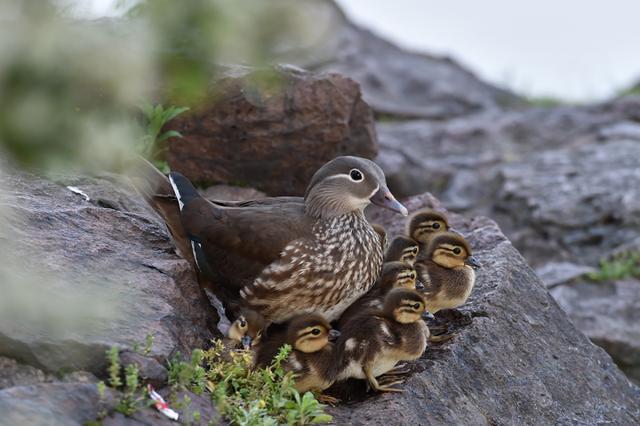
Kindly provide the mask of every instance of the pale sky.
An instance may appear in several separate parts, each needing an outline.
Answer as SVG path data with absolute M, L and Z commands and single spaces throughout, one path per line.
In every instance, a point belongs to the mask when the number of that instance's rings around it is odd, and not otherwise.
M 525 1 L 489 0 L 336 0 L 352 19 L 402 46 L 419 51 L 452 56 L 486 80 L 505 86 L 530 96 L 552 96 L 573 101 L 584 101 L 608 98 L 617 91 L 640 79 L 640 0 L 547 0 Z M 78 0 L 86 5 L 92 16 L 108 15 L 115 0 Z

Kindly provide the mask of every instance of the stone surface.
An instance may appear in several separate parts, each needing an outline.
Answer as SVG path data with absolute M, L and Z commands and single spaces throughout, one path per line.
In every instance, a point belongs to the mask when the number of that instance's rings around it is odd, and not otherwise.
M 227 423 L 222 419 L 207 395 L 198 395 L 189 391 L 181 391 L 176 394 L 174 399 L 170 401 L 169 392 L 160 392 L 171 408 L 178 412 L 179 416 L 179 423 L 196 426 L 203 425 L 223 425 Z M 149 407 L 138 410 L 129 417 L 117 412 L 111 414 L 102 421 L 102 426 L 167 426 L 176 425 L 176 422 L 168 418 L 154 408 Z
M 448 342 L 430 347 L 422 358 L 413 365 L 413 373 L 403 386 L 405 393 L 376 395 L 356 403 L 330 409 L 336 424 L 390 424 L 419 424 L 423 425 L 456 424 L 635 424 L 640 422 L 640 389 L 628 381 L 604 351 L 591 343 L 571 322 L 547 292 L 535 274 L 493 221 L 486 218 L 465 219 L 451 214 L 453 227 L 465 235 L 483 266 L 478 272 L 476 286 L 464 310 L 474 318 L 471 324 L 458 330 L 458 335 Z M 385 225 L 391 234 L 403 227 L 403 218 L 383 211 L 372 211 L 371 219 Z M 410 211 L 435 203 L 432 197 L 426 195 L 409 199 L 406 204 Z
M 132 364 L 137 366 L 139 370 L 139 375 L 144 381 L 144 383 L 149 383 L 156 388 L 160 388 L 167 384 L 168 374 L 167 369 L 155 359 L 129 350 L 120 352 L 120 361 L 122 366 L 125 367 Z
M 18 363 L 16 360 L 4 357 L 0 357 L 0 389 L 8 388 L 16 386 L 23 386 L 32 385 L 52 380 L 51 377 L 47 375 L 42 371 L 31 366 Z
M 533 154 L 564 147 L 624 140 L 640 140 L 640 99 L 625 99 L 616 102 L 586 107 L 532 108 L 524 111 L 500 112 L 488 112 L 468 117 L 440 122 L 424 120 L 379 123 L 377 127 L 380 146 L 380 154 L 377 160 L 385 171 L 392 191 L 402 196 L 414 195 L 427 190 L 434 193 L 448 205 L 457 210 L 471 210 L 492 203 L 495 191 L 500 182 L 496 182 L 497 166 L 526 160 Z
M 632 379 L 640 385 L 640 280 L 634 279 L 629 279 L 611 282 L 580 282 L 557 287 L 552 290 L 552 295 L 578 328 L 595 343 L 604 348 L 616 361 L 618 365 Z
M 266 194 L 253 188 L 232 186 L 230 185 L 219 184 L 207 188 L 206 190 L 202 191 L 202 195 L 206 198 L 212 200 L 239 201 L 251 200 L 266 197 Z
M 568 262 L 549 262 L 536 269 L 536 273 L 546 287 L 551 288 L 583 278 L 587 274 L 595 272 L 596 268 L 591 267 Z
M 36 425 L 65 426 L 76 425 L 81 426 L 97 418 L 101 410 L 109 410 L 115 406 L 115 397 L 113 392 L 107 389 L 102 400 L 95 384 L 77 383 L 49 383 L 37 385 L 14 387 L 0 391 L 0 425 Z
M 451 58 L 413 52 L 400 48 L 371 32 L 352 23 L 332 0 L 295 0 L 284 2 L 300 11 L 296 16 L 299 20 L 308 17 L 302 36 L 303 42 L 294 43 L 290 50 L 275 56 L 285 61 L 316 70 L 338 72 L 356 80 L 362 87 L 365 101 L 379 114 L 400 117 L 420 117 L 434 119 L 442 119 L 462 116 L 483 110 L 500 108 L 509 105 L 518 105 L 522 103 L 515 95 L 485 83 Z
M 359 86 L 352 80 L 336 74 L 313 74 L 290 67 L 278 67 L 266 71 L 244 68 L 226 69 L 215 83 L 215 90 L 208 94 L 207 103 L 201 108 L 184 114 L 173 120 L 170 127 L 181 132 L 185 138 L 169 144 L 168 160 L 173 170 L 181 172 L 196 182 L 216 182 L 249 185 L 273 195 L 302 195 L 313 173 L 326 162 L 339 155 L 357 155 L 373 159 L 377 153 L 377 143 L 372 111 L 362 99 Z M 268 81 L 260 76 L 265 72 L 270 72 Z
M 148 334 L 155 336 L 151 355 L 162 363 L 178 350 L 187 353 L 190 348 L 205 346 L 212 335 L 208 327 L 217 321 L 187 261 L 178 256 L 161 218 L 117 176 L 106 175 L 95 178 L 58 176 L 55 182 L 34 175 L 2 169 L 0 207 L 9 217 L 8 227 L 0 228 L 0 255 L 4 264 L 12 267 L 2 269 L 0 278 L 3 294 L 0 304 L 0 353 L 48 372 L 58 372 L 83 369 L 100 376 L 104 374 L 106 365 L 105 350 L 111 346 L 132 347 L 137 343 L 143 345 Z M 90 200 L 70 190 L 66 186 L 72 186 L 84 192 Z

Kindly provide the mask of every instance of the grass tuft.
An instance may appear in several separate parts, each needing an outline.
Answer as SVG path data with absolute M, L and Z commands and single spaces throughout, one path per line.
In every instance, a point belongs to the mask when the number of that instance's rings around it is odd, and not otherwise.
M 610 259 L 604 259 L 600 261 L 600 267 L 598 270 L 587 275 L 590 280 L 595 281 L 606 281 L 623 279 L 633 277 L 640 278 L 640 252 L 627 252 L 618 255 Z

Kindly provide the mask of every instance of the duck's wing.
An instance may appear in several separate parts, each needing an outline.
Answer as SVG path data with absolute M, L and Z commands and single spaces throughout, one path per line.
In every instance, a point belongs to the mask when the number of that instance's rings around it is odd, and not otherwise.
M 203 198 L 186 178 L 180 174 L 175 172 L 170 174 L 170 180 L 175 192 L 180 209 L 182 226 L 190 239 L 199 270 L 223 281 L 222 285 L 230 285 L 237 290 L 251 281 L 268 265 L 280 257 L 281 253 L 290 241 L 310 234 L 312 223 L 310 218 L 304 214 L 304 204 L 290 202 L 249 205 L 233 207 L 217 205 Z
M 288 204 L 290 203 L 304 205 L 304 198 L 292 196 L 283 196 L 279 197 L 267 197 L 258 199 L 242 201 L 230 201 L 224 200 L 208 199 L 214 204 L 225 207 L 251 207 L 268 206 Z

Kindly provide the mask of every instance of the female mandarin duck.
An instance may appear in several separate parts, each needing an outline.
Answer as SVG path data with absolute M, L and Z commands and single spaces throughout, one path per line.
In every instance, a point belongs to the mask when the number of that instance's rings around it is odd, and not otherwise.
M 388 189 L 382 170 L 370 160 L 346 155 L 328 162 L 314 174 L 303 198 L 295 197 L 278 197 L 238 203 L 223 203 L 211 202 L 201 197 L 188 180 L 178 173 L 170 173 L 170 179 L 180 206 L 182 224 L 191 241 L 199 270 L 220 285 L 223 298 L 234 303 L 238 302 L 258 312 L 271 322 L 283 322 L 302 312 L 317 312 L 331 321 L 336 320 L 348 306 L 371 288 L 379 274 L 383 263 L 383 247 L 380 236 L 365 219 L 363 211 L 371 202 L 406 215 L 408 210 L 396 200 Z

